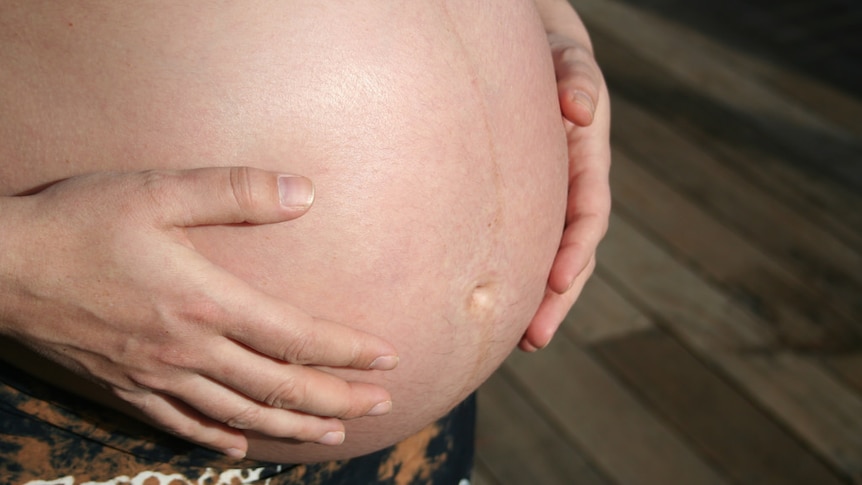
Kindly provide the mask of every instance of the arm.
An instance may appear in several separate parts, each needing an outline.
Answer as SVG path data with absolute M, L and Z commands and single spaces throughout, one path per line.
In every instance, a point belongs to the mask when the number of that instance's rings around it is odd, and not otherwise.
M 343 423 L 333 417 L 350 418 L 380 412 L 371 408 L 392 399 L 383 388 L 368 384 L 350 383 L 303 364 L 387 370 L 397 364 L 394 347 L 377 337 L 312 317 L 297 308 L 259 292 L 201 257 L 185 236 L 185 227 L 213 224 L 269 224 L 290 220 L 305 214 L 314 196 L 309 180 L 250 169 L 201 169 L 176 172 L 102 173 L 65 180 L 31 196 L 0 198 L 0 335 L 9 337 L 46 357 L 101 384 L 163 428 L 182 437 L 238 457 L 244 455 L 248 445 L 242 429 L 256 430 L 269 435 L 338 445 L 343 439 Z
M 569 151 L 569 192 L 565 227 L 559 250 L 551 270 L 544 299 L 520 343 L 520 349 L 532 352 L 547 345 L 578 296 L 594 268 L 596 248 L 606 232 L 610 208 L 610 190 L 608 178 L 610 165 L 610 108 L 606 84 L 593 55 L 592 45 L 586 29 L 574 10 L 566 0 L 535 0 L 547 32 L 556 72 L 560 104 L 567 135 Z

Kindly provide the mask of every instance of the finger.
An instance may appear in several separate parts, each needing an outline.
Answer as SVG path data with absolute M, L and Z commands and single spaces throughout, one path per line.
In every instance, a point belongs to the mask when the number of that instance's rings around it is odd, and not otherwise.
M 552 265 L 548 280 L 548 288 L 559 294 L 567 293 L 577 281 L 577 277 L 583 273 L 587 268 L 595 254 L 597 248 L 607 229 L 607 216 L 602 213 L 591 213 L 587 214 L 578 214 L 574 220 L 569 224 L 564 232 L 558 252 Z
M 606 171 L 601 169 L 576 175 L 570 184 L 566 226 L 562 236 L 560 246 L 549 274 L 548 285 L 551 290 L 557 293 L 566 293 L 575 283 L 576 279 L 587 267 L 594 255 L 600 242 L 606 233 L 611 203 Z
M 224 344 L 216 347 L 208 360 L 210 367 L 202 371 L 210 378 L 255 400 L 276 408 L 291 409 L 318 416 L 348 419 L 369 415 L 379 415 L 387 413 L 391 407 L 391 397 L 385 389 L 377 385 L 348 382 L 322 370 L 300 365 L 288 364 L 265 357 L 244 346 L 226 340 Z
M 583 127 L 589 126 L 593 122 L 600 99 L 601 86 L 603 82 L 602 76 L 595 61 L 591 58 L 584 60 L 566 59 L 566 55 L 560 55 L 562 64 L 557 66 L 557 81 L 558 93 L 561 109 L 564 117 L 576 125 Z M 572 53 L 572 50 L 566 50 L 565 53 Z
M 609 173 L 611 160 L 610 147 L 608 140 L 609 120 L 605 119 L 588 128 L 572 128 L 569 134 L 570 175 L 565 228 L 559 249 L 549 276 L 548 285 L 554 292 L 563 293 L 572 285 L 577 275 L 581 273 L 595 253 L 597 246 L 606 233 L 611 204 Z M 607 107 L 603 106 L 600 111 L 606 115 Z
M 141 179 L 140 190 L 144 191 L 145 200 L 154 201 L 154 206 L 160 211 L 161 221 L 169 226 L 186 227 L 201 225 L 246 223 L 261 224 L 281 222 L 293 219 L 305 213 L 313 202 L 314 192 L 312 182 L 305 177 L 282 174 L 246 167 L 229 167 L 225 168 L 207 168 L 178 171 L 150 171 L 137 174 Z
M 244 285 L 237 285 L 241 290 L 235 291 L 225 298 L 231 298 L 228 308 L 233 310 L 220 328 L 222 334 L 272 358 L 295 364 L 310 364 L 333 367 L 346 367 L 364 370 L 390 370 L 397 366 L 398 358 L 394 347 L 382 338 L 336 323 L 313 317 L 291 305 Z
M 562 36 L 549 36 L 552 50 L 561 108 L 566 119 L 579 126 L 589 126 L 595 117 L 596 109 L 600 101 L 600 94 L 604 83 L 601 71 L 591 51 L 586 46 L 581 46 Z
M 562 113 L 567 120 L 579 126 L 584 127 L 588 126 L 592 123 L 595 116 L 595 105 L 598 101 L 590 97 L 590 95 L 583 91 L 566 85 L 560 84 L 558 87 L 558 95 Z
M 322 444 L 340 444 L 344 438 L 344 425 L 339 419 L 323 418 L 291 410 L 274 408 L 248 398 L 209 379 L 198 375 L 189 375 L 180 385 L 176 385 L 170 395 L 186 404 L 205 416 L 236 430 L 251 430 L 276 438 L 288 438 L 306 442 L 316 442 Z
M 171 397 L 147 392 L 148 393 L 130 393 L 118 395 L 140 410 L 155 426 L 169 433 L 202 446 L 219 451 L 233 458 L 241 459 L 245 457 L 248 447 L 247 438 L 242 431 L 232 428 L 222 423 L 208 419 Z
M 547 290 L 545 296 L 519 344 L 520 349 L 527 352 L 532 352 L 544 348 L 549 344 L 562 322 L 581 293 L 595 266 L 595 259 L 591 258 L 587 268 L 578 276 L 570 289 L 561 295 L 553 290 Z

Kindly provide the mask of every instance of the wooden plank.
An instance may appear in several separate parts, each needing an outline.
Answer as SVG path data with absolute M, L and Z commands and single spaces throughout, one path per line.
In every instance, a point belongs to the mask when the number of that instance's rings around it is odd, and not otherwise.
M 858 298 L 862 282 L 862 255 L 857 248 L 845 243 L 807 217 L 767 194 L 743 176 L 723 164 L 690 140 L 685 139 L 675 129 L 623 98 L 617 98 L 614 103 L 618 126 L 616 137 L 626 138 L 625 144 L 616 144 L 619 149 L 629 154 L 653 174 L 714 215 L 713 216 L 754 242 L 765 252 L 795 273 L 829 300 L 828 304 L 839 304 L 857 322 L 862 321 L 862 299 Z
M 623 96 L 648 104 L 651 110 L 675 121 L 672 132 L 684 133 L 694 142 L 722 155 L 721 161 L 741 173 L 747 185 L 753 184 L 764 187 L 791 207 L 804 211 L 810 220 L 827 228 L 853 247 L 862 246 L 862 211 L 855 210 L 862 205 L 862 194 L 818 172 L 830 160 L 858 174 L 859 134 L 830 130 L 831 123 L 820 120 L 804 107 L 795 105 L 793 99 L 777 98 L 770 88 L 762 86 L 747 73 L 738 73 L 717 53 L 694 48 L 700 36 L 696 33 L 654 18 L 614 0 L 587 0 L 577 4 L 592 30 L 598 55 L 616 100 Z M 615 113 L 615 133 L 627 128 Z M 803 150 L 795 145 L 804 141 L 808 147 Z M 675 166 L 668 170 L 675 174 L 679 167 Z M 616 140 L 625 140 L 626 136 L 617 136 Z
M 564 339 L 557 339 L 549 346 L 536 355 L 513 354 L 503 367 L 526 391 L 531 393 L 558 427 L 560 433 L 564 433 L 590 455 L 610 479 L 622 484 L 663 485 L 671 483 L 700 484 L 712 484 L 725 483 L 722 477 L 690 450 L 685 443 L 653 415 L 604 369 L 578 347 L 567 343 Z
M 719 2 L 674 0 L 640 0 L 630 3 L 635 13 L 653 11 L 652 16 L 674 26 L 675 30 L 658 31 L 658 36 L 673 36 L 694 31 L 698 36 L 694 48 L 683 46 L 689 53 L 698 52 L 708 55 L 711 69 L 730 69 L 740 73 L 805 109 L 858 135 L 862 133 L 858 121 L 862 116 L 858 82 L 860 71 L 853 63 L 852 39 L 858 37 L 852 25 L 857 25 L 862 10 L 840 0 L 830 1 L 776 2 L 753 2 L 741 0 Z M 814 24 L 822 19 L 829 25 L 821 35 L 812 35 Z M 838 66 L 844 67 L 842 76 L 837 80 L 831 76 Z M 655 26 L 648 16 L 642 25 L 646 30 Z M 827 11 L 836 6 L 843 3 L 844 11 L 837 13 Z M 833 58 L 834 47 L 845 47 Z M 803 37 L 790 42 L 788 36 Z M 854 67 L 852 73 L 845 67 Z
M 565 334 L 577 343 L 582 345 L 596 343 L 608 338 L 616 338 L 632 332 L 639 331 L 651 327 L 651 322 L 643 314 L 620 295 L 599 275 L 594 275 L 587 284 L 577 302 L 567 315 L 561 328 L 561 334 Z
M 600 249 L 598 271 L 647 314 L 669 329 L 702 358 L 720 368 L 754 399 L 816 451 L 825 460 L 848 477 L 856 477 L 862 468 L 862 447 L 859 442 L 862 432 L 862 410 L 859 397 L 841 384 L 816 364 L 791 355 L 757 358 L 776 348 L 775 339 L 767 325 L 731 301 L 718 290 L 635 230 L 627 221 L 612 215 L 611 228 Z M 800 387 L 813 392 L 797 392 Z
M 788 485 L 826 484 L 839 484 L 843 481 L 761 410 L 756 407 L 720 376 L 715 374 L 675 340 L 661 331 L 653 330 L 603 342 L 594 349 L 599 356 L 657 409 L 663 417 L 674 424 L 718 468 L 724 471 L 737 483 Z
M 812 103 L 801 104 L 796 92 L 782 93 L 762 79 L 767 74 L 769 79 L 790 76 L 789 71 L 781 66 L 715 41 L 692 26 L 675 22 L 628 2 L 617 0 L 579 0 L 573 4 L 590 27 L 603 30 L 619 39 L 634 55 L 662 66 L 676 78 L 692 86 L 705 95 L 715 98 L 742 112 L 752 111 L 764 115 L 763 120 L 781 119 L 819 133 L 830 133 L 840 140 L 862 135 L 862 130 L 857 121 L 862 113 L 862 100 L 833 90 L 836 102 L 827 106 L 819 106 Z M 763 126 L 769 132 L 777 127 Z M 837 118 L 834 109 L 842 113 Z
M 732 298 L 721 291 L 638 231 L 633 225 L 614 211 L 611 216 L 609 231 L 599 248 L 597 272 L 650 317 L 674 326 L 694 348 L 712 352 L 741 351 L 753 349 L 776 348 L 779 341 L 772 328 L 735 303 Z
M 779 92 L 786 93 L 787 97 L 795 98 L 804 105 L 805 109 L 816 112 L 820 115 L 838 124 L 859 136 L 859 125 L 858 120 L 862 118 L 862 108 L 854 97 L 815 80 L 792 71 L 772 69 L 762 63 L 752 62 L 747 66 L 747 70 L 764 81 L 769 86 Z
M 806 442 L 821 453 L 853 483 L 862 484 L 862 397 L 851 392 L 813 360 L 786 352 L 775 354 L 760 354 L 722 355 L 719 363 L 724 369 L 738 378 L 742 376 L 746 381 L 746 387 L 757 389 L 758 401 L 771 412 L 781 417 L 795 429 L 803 431 Z
M 611 175 L 615 207 L 648 228 L 679 254 L 692 261 L 712 279 L 718 282 L 741 304 L 775 327 L 776 337 L 787 347 L 808 351 L 843 350 L 862 346 L 862 299 L 858 298 L 862 285 L 838 288 L 831 288 L 822 283 L 820 288 L 809 285 L 809 280 L 790 271 L 776 260 L 727 227 L 636 163 L 622 150 L 616 150 L 614 158 L 615 168 Z
M 799 160 L 799 155 L 791 153 L 785 148 L 775 146 L 747 123 L 747 118 L 740 113 L 728 113 L 716 106 L 703 109 L 701 113 L 668 113 L 676 108 L 667 108 L 664 113 L 649 106 L 650 116 L 636 117 L 645 110 L 624 96 L 615 96 L 614 101 L 615 130 L 612 135 L 615 142 L 642 156 L 655 167 L 663 170 L 667 179 L 692 194 L 699 194 L 702 203 L 713 205 L 715 211 L 729 219 L 741 230 L 761 238 L 790 260 L 793 254 L 763 231 L 760 217 L 769 215 L 772 207 L 783 207 L 778 212 L 791 212 L 807 226 L 815 227 L 817 234 L 827 234 L 827 243 L 836 240 L 845 247 L 858 248 L 862 239 L 862 216 L 856 208 L 862 206 L 862 191 L 845 187 L 834 178 L 817 172 L 815 160 Z M 648 147 L 638 144 L 639 138 L 630 134 L 643 130 L 642 122 L 654 122 L 659 114 L 664 118 L 661 124 L 641 135 L 655 134 L 669 145 Z M 709 157 L 695 156 L 689 165 L 681 153 L 710 153 Z M 676 103 L 697 105 L 699 100 L 680 95 Z M 800 260 L 814 272 L 817 268 L 816 261 Z M 741 214 L 750 214 L 752 219 L 732 221 Z M 751 210 L 743 210 L 747 199 L 754 199 Z M 747 189 L 755 189 L 760 195 L 747 196 Z M 706 178 L 703 174 L 715 172 L 718 178 Z M 626 107 L 636 107 L 634 113 L 624 113 Z M 728 195 L 739 196 L 739 200 L 725 200 Z M 817 237 L 811 236 L 800 242 L 809 243 Z M 743 181 L 739 186 L 728 185 L 737 181 Z M 667 165 L 662 165 L 666 158 L 672 158 Z M 823 144 L 828 146 L 830 142 L 824 139 Z
M 827 366 L 849 385 L 854 388 L 858 393 L 862 394 L 862 351 L 856 351 L 856 352 L 838 355 L 828 356 L 824 358 Z
M 475 462 L 473 473 L 471 479 L 471 485 L 500 485 L 494 478 L 488 466 L 478 457 Z
M 608 485 L 609 483 L 578 449 L 569 442 L 529 404 L 523 391 L 512 386 L 501 373 L 496 373 L 480 388 L 477 445 L 476 451 L 478 459 L 489 466 L 489 471 L 498 485 L 517 485 L 532 483 L 568 485 L 572 483 L 592 485 Z M 544 389 L 545 394 L 552 390 Z

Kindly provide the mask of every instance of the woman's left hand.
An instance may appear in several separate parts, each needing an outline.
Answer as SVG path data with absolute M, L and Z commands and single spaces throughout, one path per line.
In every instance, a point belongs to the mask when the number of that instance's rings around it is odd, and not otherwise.
M 560 245 L 551 269 L 544 298 L 518 346 L 523 350 L 530 352 L 543 348 L 549 343 L 594 270 L 596 250 L 607 229 L 611 204 L 609 173 L 611 159 L 610 148 L 610 107 L 607 87 L 599 67 L 590 48 L 562 35 L 550 33 L 549 40 L 555 68 L 560 104 L 568 143 L 569 183 L 565 226 Z

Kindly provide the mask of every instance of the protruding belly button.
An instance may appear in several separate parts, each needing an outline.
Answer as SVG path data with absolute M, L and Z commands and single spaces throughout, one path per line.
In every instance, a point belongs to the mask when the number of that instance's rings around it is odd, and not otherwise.
M 469 306 L 470 313 L 475 316 L 485 316 L 493 313 L 496 302 L 494 285 L 491 283 L 480 283 L 475 286 L 470 295 Z

